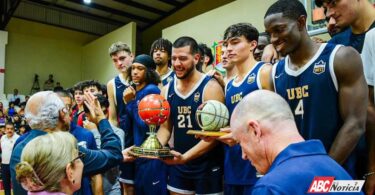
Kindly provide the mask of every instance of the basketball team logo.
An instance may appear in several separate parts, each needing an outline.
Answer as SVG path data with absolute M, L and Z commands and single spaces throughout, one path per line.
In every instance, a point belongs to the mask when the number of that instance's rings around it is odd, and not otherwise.
M 248 77 L 247 82 L 249 84 L 253 83 L 255 81 L 256 77 L 255 73 L 253 73 Z
M 197 91 L 194 95 L 194 101 L 197 102 L 199 101 L 200 97 L 200 93 L 198 92 Z
M 325 72 L 326 62 L 325 62 L 322 60 L 320 60 L 320 61 L 314 64 L 314 66 L 313 73 L 318 75 L 324 72 Z

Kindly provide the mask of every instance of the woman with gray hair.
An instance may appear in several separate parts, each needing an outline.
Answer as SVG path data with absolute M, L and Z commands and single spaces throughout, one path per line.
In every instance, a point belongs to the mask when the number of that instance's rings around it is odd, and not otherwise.
M 82 160 L 85 154 L 78 152 L 76 140 L 69 132 L 57 132 L 49 133 L 45 135 L 37 137 L 27 144 L 22 153 L 21 162 L 16 165 L 16 178 L 25 190 L 27 190 L 29 195 L 53 195 L 72 194 L 81 187 L 82 172 L 84 166 Z

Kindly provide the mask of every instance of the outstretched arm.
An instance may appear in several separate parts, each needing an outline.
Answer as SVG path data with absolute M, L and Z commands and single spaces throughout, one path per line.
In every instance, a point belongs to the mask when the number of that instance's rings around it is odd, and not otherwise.
M 107 84 L 107 89 L 109 105 L 109 116 L 108 120 L 109 120 L 111 124 L 118 127 L 117 113 L 116 109 L 115 100 L 114 81 L 115 80 L 110 80 Z

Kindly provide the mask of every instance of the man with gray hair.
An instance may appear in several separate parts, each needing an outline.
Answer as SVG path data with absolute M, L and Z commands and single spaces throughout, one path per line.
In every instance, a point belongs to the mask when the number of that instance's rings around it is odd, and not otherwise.
M 50 132 L 63 130 L 68 132 L 70 120 L 68 110 L 58 95 L 51 91 L 42 91 L 44 92 L 39 92 L 30 97 L 25 109 L 25 116 L 27 121 L 32 129 L 26 137 L 14 147 L 10 163 L 11 172 L 14 194 L 20 195 L 27 194 L 27 193 L 16 180 L 15 167 L 20 161 L 21 154 L 26 144 L 36 137 Z M 85 166 L 83 172 L 85 176 L 103 172 L 114 166 L 118 165 L 122 160 L 121 146 L 119 138 L 114 134 L 109 123 L 105 117 L 96 98 L 90 94 L 85 96 L 85 103 L 89 109 L 93 120 L 97 125 L 102 137 L 102 141 L 101 150 L 90 150 L 80 146 L 78 146 L 79 151 L 86 154 L 83 162 Z
M 344 169 L 332 159 L 327 154 L 321 141 L 317 140 L 311 140 L 305 141 L 299 133 L 290 108 L 287 102 L 280 96 L 275 93 L 264 90 L 257 90 L 244 97 L 244 98 L 236 107 L 231 118 L 231 127 L 233 136 L 240 144 L 242 151 L 242 159 L 250 161 L 259 173 L 265 174 L 255 185 L 251 194 L 306 194 L 313 183 L 314 177 L 319 176 L 325 176 L 334 177 L 335 180 L 350 180 L 352 179 Z

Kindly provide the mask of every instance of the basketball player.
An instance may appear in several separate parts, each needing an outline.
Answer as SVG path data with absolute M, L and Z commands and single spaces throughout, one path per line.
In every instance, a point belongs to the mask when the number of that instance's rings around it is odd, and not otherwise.
M 170 69 L 170 64 L 169 66 L 171 56 L 172 44 L 169 40 L 161 38 L 160 38 L 156 40 L 155 40 L 152 45 L 150 51 L 150 56 L 152 56 L 155 63 L 157 67 L 156 68 L 157 73 L 160 75 L 162 84 L 164 86 L 173 79 L 174 73 L 172 69 Z
M 335 41 L 337 43 L 353 47 L 361 54 L 364 67 L 365 76 L 368 84 L 369 92 L 369 101 L 367 111 L 366 140 L 368 143 L 368 159 L 369 159 L 367 167 L 364 165 L 361 166 L 368 168 L 367 170 L 366 185 L 366 194 L 375 194 L 375 143 L 375 116 L 374 93 L 374 89 L 373 82 L 369 79 L 369 75 L 375 74 L 371 71 L 374 65 L 370 59 L 375 57 L 370 53 L 374 48 L 365 49 L 365 45 L 373 45 L 374 41 L 371 34 L 374 33 L 375 23 L 375 9 L 373 4 L 368 0 L 356 0 L 358 1 L 350 0 L 314 0 L 317 6 L 323 5 L 323 7 L 327 9 L 327 17 L 333 18 L 335 20 L 336 26 L 343 27 L 349 26 L 348 30 L 341 32 L 343 38 Z
M 354 175 L 354 168 L 356 157 L 353 151 L 365 130 L 366 110 L 368 97 L 367 86 L 364 77 L 361 59 L 358 53 L 353 48 L 330 44 L 319 44 L 312 41 L 307 33 L 306 24 L 307 13 L 302 3 L 297 0 L 279 0 L 270 7 L 266 13 L 264 22 L 266 31 L 270 34 L 272 44 L 281 55 L 286 57 L 274 65 L 272 76 L 274 81 L 275 91 L 287 100 L 294 114 L 297 126 L 302 136 L 306 139 L 318 139 L 322 141 L 330 156 L 345 167 L 350 174 Z
M 171 152 L 176 156 L 172 159 L 164 161 L 172 166 L 169 167 L 169 173 L 168 190 L 173 194 L 217 194 L 222 193 L 222 151 L 218 145 L 218 142 L 211 142 L 199 141 L 192 136 L 186 134 L 187 130 L 196 130 L 201 129 L 198 125 L 195 119 L 195 114 L 198 106 L 208 100 L 213 100 L 224 101 L 224 95 L 222 87 L 214 79 L 199 72 L 195 68 L 200 58 L 197 41 L 190 37 L 180 37 L 173 43 L 172 54 L 172 64 L 175 74 L 175 79 L 163 88 L 161 94 L 167 99 L 171 106 L 171 111 L 169 120 L 162 124 L 158 132 L 158 137 L 163 146 L 167 143 L 171 135 L 172 128 L 174 131 L 174 151 Z
M 229 26 L 224 33 L 224 45 L 228 54 L 228 63 L 234 64 L 237 69 L 237 76 L 228 82 L 226 86 L 225 103 L 231 116 L 234 109 L 244 96 L 255 90 L 262 89 L 273 90 L 270 75 L 272 66 L 255 60 L 253 53 L 256 48 L 259 34 L 256 28 L 248 23 L 240 23 Z M 233 140 L 231 132 L 230 134 L 218 138 L 229 145 L 234 145 L 233 147 L 225 146 L 224 176 L 225 186 L 225 194 L 250 194 L 253 186 L 257 180 L 255 168 L 249 163 L 241 158 L 241 147 Z
M 128 102 L 126 108 L 131 120 L 133 133 L 134 131 L 134 145 L 141 146 L 148 136 L 149 126 L 139 117 L 138 110 L 138 104 L 144 97 L 150 94 L 160 94 L 160 89 L 157 87 L 160 82 L 160 76 L 155 72 L 156 65 L 150 56 L 142 54 L 135 57 L 132 65 L 128 72 L 128 80 L 136 84 L 134 90 L 131 86 L 126 89 L 124 93 L 125 102 Z M 135 190 L 135 194 L 139 195 L 146 194 L 157 194 L 164 195 L 168 194 L 167 185 L 167 166 L 162 161 L 155 159 L 145 159 L 139 158 L 135 160 L 135 177 L 134 181 Z
M 224 81 L 225 85 L 237 75 L 237 69 L 234 63 L 233 62 L 228 60 L 228 52 L 226 47 L 224 46 L 222 46 L 222 65 L 222 69 L 223 67 L 226 71 L 226 73 L 224 77 Z
M 133 56 L 129 47 L 127 44 L 120 42 L 115 42 L 109 49 L 109 54 L 115 67 L 118 71 L 119 75 L 114 78 L 107 83 L 108 100 L 110 104 L 109 109 L 109 120 L 112 124 L 121 128 L 125 133 L 125 139 L 124 146 L 125 148 L 129 147 L 133 145 L 133 133 L 127 125 L 131 122 L 127 121 L 126 106 L 125 102 L 123 100 L 123 93 L 125 89 L 129 86 L 127 82 L 127 75 L 126 71 L 131 64 L 133 60 Z M 120 164 L 121 173 L 120 180 L 123 188 L 127 195 L 132 195 L 134 190 L 133 183 L 134 185 L 134 163 L 130 162 Z

